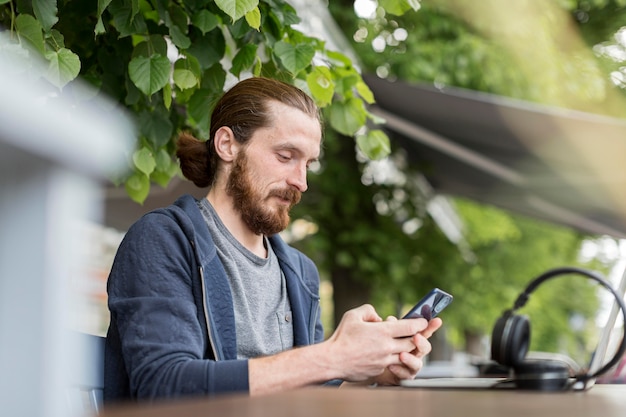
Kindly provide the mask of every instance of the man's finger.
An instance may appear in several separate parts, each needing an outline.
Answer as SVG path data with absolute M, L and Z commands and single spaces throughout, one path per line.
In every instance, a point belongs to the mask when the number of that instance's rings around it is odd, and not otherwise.
M 407 337 L 412 336 L 417 333 L 426 330 L 428 327 L 428 320 L 421 318 L 414 319 L 407 319 L 391 321 L 386 321 L 382 323 L 389 326 L 391 332 L 391 336 L 397 338 Z
M 429 321 L 428 324 L 427 328 L 420 332 L 425 338 L 430 338 L 434 333 L 437 330 L 442 326 L 442 322 L 441 318 L 436 317 Z
M 421 358 L 429 354 L 432 350 L 432 346 L 426 337 L 425 337 L 420 333 L 413 338 L 413 342 L 416 347 L 415 351 L 413 352 L 416 357 Z

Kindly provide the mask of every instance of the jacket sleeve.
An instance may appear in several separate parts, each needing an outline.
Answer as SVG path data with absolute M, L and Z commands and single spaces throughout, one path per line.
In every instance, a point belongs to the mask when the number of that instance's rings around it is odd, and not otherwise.
M 197 266 L 189 239 L 173 218 L 162 213 L 152 213 L 145 216 L 131 227 L 119 248 L 108 282 L 109 307 L 112 321 L 118 332 L 121 356 L 127 373 L 131 399 L 153 399 L 249 390 L 248 377 L 248 362 L 244 360 L 230 360 L 218 361 L 206 359 L 206 353 L 210 348 L 205 324 L 199 320 L 199 314 L 203 314 L 202 307 L 194 301 L 193 279 L 197 279 Z

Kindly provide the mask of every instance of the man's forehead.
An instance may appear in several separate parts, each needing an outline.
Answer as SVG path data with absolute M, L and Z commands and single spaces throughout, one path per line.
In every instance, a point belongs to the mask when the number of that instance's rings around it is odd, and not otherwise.
M 320 121 L 315 117 L 313 117 L 297 108 L 272 100 L 273 105 L 272 114 L 273 112 L 272 124 L 264 128 L 260 128 L 253 137 L 253 141 L 258 141 L 270 146 L 287 150 L 297 151 L 303 153 L 311 154 L 311 159 L 318 159 L 321 151 L 322 134 Z

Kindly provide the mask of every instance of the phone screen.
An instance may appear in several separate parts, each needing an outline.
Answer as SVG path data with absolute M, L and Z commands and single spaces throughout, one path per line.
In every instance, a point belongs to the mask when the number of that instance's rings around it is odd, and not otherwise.
M 437 288 L 434 288 L 413 307 L 403 318 L 423 318 L 430 320 L 435 317 L 444 309 L 448 306 L 453 299 L 453 296 L 444 291 Z

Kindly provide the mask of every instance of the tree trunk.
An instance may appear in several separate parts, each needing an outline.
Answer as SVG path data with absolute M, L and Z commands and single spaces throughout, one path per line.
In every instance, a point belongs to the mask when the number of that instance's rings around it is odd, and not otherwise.
M 429 340 L 431 344 L 432 348 L 431 352 L 428 356 L 428 361 L 452 361 L 453 357 L 454 351 L 453 347 L 448 343 L 446 335 L 446 331 L 445 326 L 436 331 Z
M 348 268 L 335 267 L 331 272 L 331 278 L 333 286 L 334 320 L 334 327 L 336 327 L 345 312 L 350 309 L 361 305 L 370 301 L 370 284 L 355 280 L 351 272 Z
M 481 358 L 486 359 L 490 358 L 490 353 L 487 346 L 486 346 L 484 334 L 480 333 L 474 333 L 469 331 L 465 331 L 465 351 L 470 355 Z

